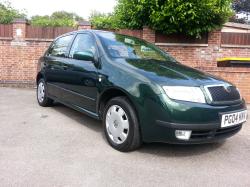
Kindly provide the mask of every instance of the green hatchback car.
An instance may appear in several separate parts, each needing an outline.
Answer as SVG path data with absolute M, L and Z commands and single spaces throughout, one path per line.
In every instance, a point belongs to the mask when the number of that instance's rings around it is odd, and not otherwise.
M 239 132 L 247 118 L 247 111 L 245 103 L 238 90 L 233 84 L 211 75 L 186 66 L 178 62 L 171 56 L 154 45 L 137 38 L 105 31 L 89 30 L 83 30 L 65 34 L 55 39 L 43 56 L 39 59 L 37 79 L 37 98 L 39 105 L 46 107 L 51 105 L 54 100 L 102 121 L 107 140 L 112 147 L 120 151 L 129 151 L 137 149 L 144 142 L 163 142 L 177 144 L 194 144 L 214 142 L 227 138 Z

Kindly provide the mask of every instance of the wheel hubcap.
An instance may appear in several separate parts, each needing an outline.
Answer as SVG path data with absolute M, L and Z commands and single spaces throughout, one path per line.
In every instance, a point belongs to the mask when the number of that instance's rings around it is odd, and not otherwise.
M 106 126 L 107 132 L 110 138 L 114 143 L 119 144 L 123 143 L 127 138 L 129 131 L 129 123 L 127 115 L 123 109 L 120 106 L 116 105 L 112 105 L 108 110 L 107 114 L 106 115 Z
M 40 82 L 38 86 L 38 91 L 37 92 L 38 96 L 38 100 L 41 104 L 43 102 L 45 95 L 45 90 L 44 83 L 42 82 Z

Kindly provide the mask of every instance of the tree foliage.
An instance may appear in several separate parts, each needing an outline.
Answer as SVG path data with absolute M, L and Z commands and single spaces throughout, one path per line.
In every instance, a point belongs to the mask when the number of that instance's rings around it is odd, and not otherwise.
M 11 6 L 9 2 L 7 2 L 1 3 L 0 1 L 0 24 L 8 24 L 12 22 L 15 18 L 26 18 L 26 14 L 22 11 L 15 9 Z
M 51 16 L 46 15 L 44 16 L 35 16 L 31 17 L 30 23 L 33 25 L 38 26 L 67 26 L 72 27 L 76 25 L 78 21 L 82 21 L 83 19 L 83 18 L 74 13 L 63 11 L 56 11 L 58 12 L 54 12 Z
M 193 36 L 199 37 L 202 33 L 207 32 L 219 27 L 228 20 L 228 18 L 232 16 L 233 13 L 231 7 L 231 0 L 118 0 L 118 3 L 115 9 L 115 15 L 119 21 L 119 27 L 122 28 L 141 29 L 145 25 L 168 34 L 173 33 L 182 33 Z
M 117 6 L 115 7 L 114 14 L 119 22 L 118 24 L 120 28 L 140 29 L 144 26 L 150 26 L 150 18 L 151 12 L 152 14 L 151 8 L 153 5 L 155 0 L 118 0 Z
M 115 16 L 112 14 L 107 14 L 101 13 L 97 11 L 93 11 L 90 16 L 89 19 L 91 23 L 92 26 L 96 29 L 117 29 L 119 28 L 117 22 L 116 16 Z
M 250 1 L 248 0 L 234 0 L 232 5 L 234 10 L 238 13 L 246 13 L 250 14 Z
M 234 0 L 232 4 L 232 7 L 236 14 L 236 15 L 233 16 L 230 20 L 230 21 L 235 22 L 242 23 L 246 23 L 250 24 L 250 21 L 248 17 L 250 14 L 250 1 L 248 0 Z M 237 14 L 241 14 L 241 17 L 237 16 Z

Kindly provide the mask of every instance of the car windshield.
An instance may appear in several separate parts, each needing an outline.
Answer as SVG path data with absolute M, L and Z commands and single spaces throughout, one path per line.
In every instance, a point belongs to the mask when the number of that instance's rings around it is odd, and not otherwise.
M 137 38 L 129 36 L 107 32 L 99 32 L 98 35 L 105 50 L 108 54 L 110 56 L 114 58 L 138 59 L 150 59 L 154 60 L 165 61 L 176 62 L 176 60 L 172 57 L 154 45 Z

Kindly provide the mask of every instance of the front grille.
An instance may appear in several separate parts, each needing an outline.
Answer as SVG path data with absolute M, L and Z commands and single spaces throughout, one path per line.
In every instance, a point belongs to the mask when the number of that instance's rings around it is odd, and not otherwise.
M 242 127 L 242 125 L 239 125 L 235 126 L 221 129 L 213 130 L 197 131 L 192 131 L 192 133 L 190 139 L 193 140 L 202 140 L 211 138 L 216 137 L 220 137 L 232 135 L 238 132 Z
M 236 87 L 234 86 L 230 86 L 226 87 L 222 85 L 218 85 L 220 86 L 211 86 L 207 87 L 207 89 L 212 98 L 212 102 L 216 103 L 225 102 L 229 102 L 236 101 L 240 100 L 240 94 Z

